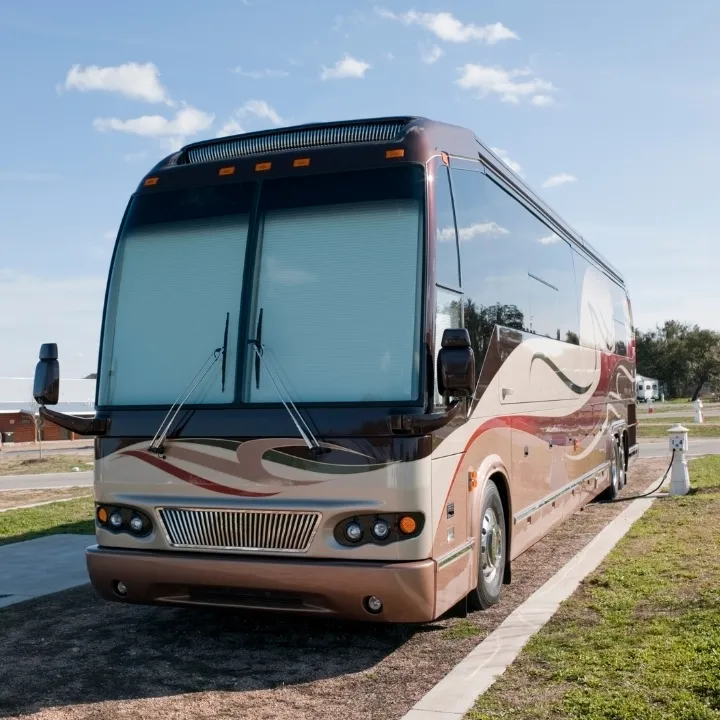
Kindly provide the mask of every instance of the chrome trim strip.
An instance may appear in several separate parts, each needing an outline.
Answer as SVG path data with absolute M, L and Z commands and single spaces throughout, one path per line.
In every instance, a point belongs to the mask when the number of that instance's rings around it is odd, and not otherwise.
M 514 524 L 537 511 L 583 483 L 597 474 L 603 471 L 611 465 L 611 461 L 605 461 L 596 467 L 560 489 L 546 496 L 536 503 L 525 508 L 514 516 Z
M 635 455 L 639 455 L 640 446 L 637 442 L 636 444 L 630 447 L 628 451 L 628 456 L 631 457 Z
M 436 563 L 438 569 L 444 568 L 453 563 L 472 550 L 475 544 L 475 538 L 470 538 L 466 542 L 437 559 Z
M 320 526 L 321 513 L 284 510 L 217 509 L 178 507 L 155 507 L 168 544 L 172 547 L 182 549 L 263 553 L 302 554 L 310 548 Z

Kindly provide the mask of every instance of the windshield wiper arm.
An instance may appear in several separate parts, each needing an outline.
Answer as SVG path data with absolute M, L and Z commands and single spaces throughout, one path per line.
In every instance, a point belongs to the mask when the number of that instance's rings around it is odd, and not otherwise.
M 225 358 L 225 352 L 223 347 L 215 348 L 185 389 L 181 393 L 171 407 L 161 423 L 148 449 L 149 452 L 159 455 L 163 455 L 164 449 L 163 444 L 174 421 L 183 406 L 200 383 L 206 376 L 221 356 Z
M 282 385 L 288 397 L 288 401 L 286 402 L 265 360 L 264 347 L 261 342 L 257 337 L 255 340 L 250 340 L 248 344 L 252 345 L 256 355 L 256 376 L 259 384 L 259 364 L 262 363 L 270 379 L 281 402 L 285 408 L 294 424 L 298 432 L 310 450 L 316 452 L 320 452 L 322 448 L 307 424 L 304 420 L 291 399 L 280 377 L 279 373 L 275 370 L 278 382 Z M 260 310 L 258 327 L 261 331 L 262 310 Z

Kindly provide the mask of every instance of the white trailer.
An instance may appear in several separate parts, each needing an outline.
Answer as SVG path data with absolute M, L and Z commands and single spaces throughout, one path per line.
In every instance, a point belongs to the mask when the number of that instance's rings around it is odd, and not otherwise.
M 639 375 L 636 375 L 636 397 L 638 402 L 646 402 L 651 399 L 656 400 L 660 400 L 659 383 L 657 379 Z

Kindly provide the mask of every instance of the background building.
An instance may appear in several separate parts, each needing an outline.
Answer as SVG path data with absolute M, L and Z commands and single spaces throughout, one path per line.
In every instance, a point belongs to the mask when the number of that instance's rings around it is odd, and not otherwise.
M 32 396 L 33 378 L 0 378 L 0 432 L 3 436 L 3 441 L 16 443 L 36 442 L 40 439 L 48 441 L 79 439 L 76 435 L 48 421 L 44 422 L 42 429 L 38 432 L 35 421 L 39 409 Z M 90 417 L 94 416 L 95 386 L 97 382 L 93 379 L 73 379 L 61 378 L 59 403 L 51 408 L 58 411 L 79 416 Z

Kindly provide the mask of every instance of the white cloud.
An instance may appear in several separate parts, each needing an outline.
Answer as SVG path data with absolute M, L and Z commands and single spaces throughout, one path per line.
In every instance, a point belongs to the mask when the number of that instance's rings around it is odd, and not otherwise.
M 538 237 L 538 242 L 543 245 L 548 245 L 555 244 L 562 239 L 555 233 L 550 233 L 552 234 L 539 238 Z
M 40 343 L 55 342 L 59 344 L 59 357 L 62 377 L 83 377 L 96 369 L 98 343 L 106 280 L 105 276 L 56 278 L 52 277 L 43 278 L 14 270 L 0 268 L 0 307 L 13 308 L 13 312 L 0 313 L 0 337 L 7 341 L 14 351 L 0 355 L 0 376 L 33 377 Z M 16 298 L 23 298 L 19 304 Z
M 473 64 L 467 64 L 460 68 L 461 76 L 454 82 L 464 89 L 478 91 L 480 98 L 492 93 L 499 95 L 503 102 L 518 103 L 523 99 L 530 97 L 538 97 L 538 93 L 545 93 L 555 91 L 554 86 L 549 82 L 537 77 L 533 77 L 533 70 L 507 70 L 500 67 L 492 67 Z
M 372 67 L 369 63 L 359 60 L 346 53 L 342 59 L 337 61 L 331 69 L 324 66 L 320 76 L 322 80 L 353 78 L 363 78 L 367 70 Z
M 517 35 L 499 22 L 486 25 L 464 24 L 449 12 L 431 13 L 421 13 L 414 11 L 398 14 L 382 9 L 377 9 L 378 14 L 387 19 L 399 20 L 407 25 L 415 24 L 423 26 L 442 40 L 447 42 L 464 43 L 471 41 L 481 41 L 491 45 L 503 40 L 512 39 L 519 39 Z
M 502 161 L 505 164 L 514 172 L 518 175 L 522 177 L 523 173 L 522 168 L 519 163 L 511 159 L 506 151 L 503 149 L 492 147 L 491 149 L 493 153 L 499 157 Z
M 536 95 L 531 98 L 531 103 L 536 106 L 541 107 L 549 106 L 555 103 L 552 97 L 545 95 Z
M 444 55 L 444 51 L 437 45 L 433 45 L 432 47 L 428 48 L 423 48 L 421 51 L 421 58 L 424 63 L 429 64 L 433 64 L 438 60 Z
M 178 150 L 184 143 L 185 138 L 195 135 L 209 128 L 215 120 L 214 116 L 190 106 L 187 106 L 177 112 L 172 120 L 160 115 L 147 115 L 127 120 L 123 120 L 116 118 L 96 118 L 93 122 L 95 129 L 102 132 L 113 131 L 129 133 L 147 137 L 155 137 L 164 139 L 166 147 L 173 151 Z
M 494 221 L 478 223 L 468 227 L 462 227 L 458 229 L 458 235 L 460 242 L 466 242 L 477 237 L 485 236 L 496 237 L 502 235 L 509 234 L 508 230 L 500 226 Z M 455 227 L 450 227 L 439 230 L 438 235 L 438 241 L 443 242 L 453 241 L 455 235 Z
M 549 177 L 543 182 L 542 187 L 549 188 L 558 187 L 570 183 L 576 182 L 577 178 L 571 174 L 565 173 L 560 173 Z
M 76 64 L 69 70 L 63 87 L 67 90 L 74 89 L 80 91 L 98 91 L 117 92 L 129 98 L 155 103 L 173 104 L 166 90 L 160 81 L 160 74 L 158 68 L 151 62 L 140 64 L 132 62 L 114 67 L 88 66 L 84 68 Z
M 249 113 L 261 118 L 269 120 L 274 126 L 282 125 L 284 122 L 283 118 L 264 100 L 248 100 L 237 112 L 238 116 L 243 117 Z
M 255 79 L 270 78 L 277 78 L 289 76 L 289 72 L 282 70 L 268 69 L 264 69 L 257 71 L 251 71 L 243 70 L 241 66 L 238 66 L 232 69 L 232 72 L 241 76 Z
M 243 128 L 237 120 L 232 118 L 224 124 L 218 131 L 216 137 L 226 137 L 232 135 L 240 134 L 245 132 Z

